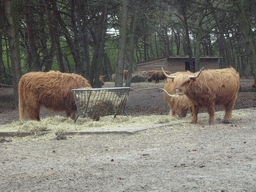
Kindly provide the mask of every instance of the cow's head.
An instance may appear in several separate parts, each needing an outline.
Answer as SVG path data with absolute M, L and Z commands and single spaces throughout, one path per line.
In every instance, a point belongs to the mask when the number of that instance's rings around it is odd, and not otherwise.
M 203 69 L 203 68 L 195 75 L 192 73 L 188 71 L 186 72 L 178 72 L 171 75 L 166 74 L 163 68 L 162 69 L 162 70 L 166 77 L 172 79 L 172 83 L 174 84 L 175 90 L 177 95 L 181 95 L 184 94 L 189 87 L 191 82 L 192 82 L 198 78 L 201 73 Z

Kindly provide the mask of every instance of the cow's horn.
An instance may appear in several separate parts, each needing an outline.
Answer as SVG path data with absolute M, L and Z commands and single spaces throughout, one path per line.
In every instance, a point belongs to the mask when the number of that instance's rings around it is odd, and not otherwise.
M 193 79 L 198 77 L 204 68 L 203 66 L 202 68 L 197 75 L 194 76 L 190 75 L 189 76 L 190 79 Z
M 168 93 L 165 89 L 161 88 L 159 89 L 163 90 L 169 97 L 175 98 L 173 97 L 179 97 L 176 95 L 172 95 Z
M 166 74 L 162 66 L 162 70 L 164 74 L 166 77 L 174 79 L 176 77 L 174 76 L 170 76 Z

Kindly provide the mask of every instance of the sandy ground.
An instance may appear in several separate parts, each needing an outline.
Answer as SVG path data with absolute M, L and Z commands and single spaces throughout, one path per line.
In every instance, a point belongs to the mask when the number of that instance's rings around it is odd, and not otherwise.
M 208 125 L 207 120 L 202 119 L 195 125 L 184 123 L 177 125 L 146 130 L 132 134 L 94 134 L 79 136 L 69 136 L 64 140 L 52 140 L 32 142 L 6 142 L 10 138 L 2 139 L 0 145 L 0 191 L 124 191 L 128 192 L 141 191 L 256 191 L 256 149 L 255 121 L 256 113 L 254 106 L 255 92 L 250 97 L 246 96 L 241 100 L 251 108 L 237 110 L 236 115 L 228 125 L 220 123 L 221 119 L 217 117 L 214 125 Z M 141 98 L 151 98 L 148 102 L 142 101 L 135 105 L 126 104 L 131 107 L 130 111 L 138 111 L 132 115 L 140 115 L 143 106 L 150 102 L 146 107 L 150 109 L 157 109 L 156 100 L 151 99 L 157 97 L 157 91 Z M 3 124 L 7 123 L 12 119 L 17 119 L 17 111 L 7 110 L 1 117 L 8 118 L 7 114 L 13 114 L 14 118 L 7 119 Z M 131 91 L 131 95 L 136 92 Z M 168 107 L 165 112 L 168 113 Z M 136 105 L 140 106 L 135 109 Z
M 134 134 L 101 134 L 78 136 L 68 136 L 66 140 L 52 140 L 41 142 L 29 142 L 15 143 L 7 142 L 0 144 L 0 181 L 1 191 L 125 191 L 129 192 L 140 191 L 256 191 L 256 162 L 255 109 L 248 109 L 241 113 L 247 113 L 246 117 L 233 119 L 232 124 L 226 125 L 221 124 L 217 121 L 214 125 L 208 125 L 202 122 L 196 125 L 184 124 L 148 130 Z

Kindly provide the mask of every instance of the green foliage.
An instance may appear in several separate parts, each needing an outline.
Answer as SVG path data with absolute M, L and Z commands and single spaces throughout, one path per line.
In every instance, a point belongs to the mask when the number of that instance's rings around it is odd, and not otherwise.
M 188 21 L 189 35 L 192 47 L 193 57 L 195 54 L 195 47 L 199 45 L 201 56 L 210 55 L 208 56 L 218 55 L 222 56 L 223 66 L 231 64 L 248 75 L 252 71 L 250 63 L 254 63 L 249 58 L 248 44 L 255 45 L 256 41 L 254 30 L 256 26 L 256 2 L 249 0 L 228 1 L 218 0 L 207 0 L 203 1 L 199 0 L 159 0 L 155 1 L 137 0 L 130 0 L 129 8 L 128 29 L 127 39 L 126 56 L 128 58 L 130 49 L 132 21 L 132 17 L 136 13 L 138 17 L 136 21 L 134 57 L 135 63 L 167 56 L 173 56 L 178 54 L 184 56 L 187 52 L 187 43 L 185 37 L 185 31 L 183 9 L 186 11 Z M 63 23 L 57 18 L 53 8 L 56 1 L 45 1 L 47 4 L 38 4 L 42 1 L 31 0 L 27 0 L 30 4 L 31 12 L 30 16 L 33 21 L 33 33 L 42 71 L 45 67 L 45 49 L 50 53 L 51 40 L 50 27 L 60 31 L 60 44 L 65 70 L 67 72 L 76 72 L 78 64 L 77 59 L 84 68 L 82 61 L 82 53 L 81 47 L 86 30 L 87 31 L 89 52 L 89 66 L 90 68 L 97 41 L 96 42 L 95 38 L 104 8 L 104 1 L 90 1 L 77 0 L 75 5 L 69 3 L 71 1 L 57 1 L 57 10 L 61 17 Z M 31 52 L 29 48 L 28 30 L 26 20 L 22 20 L 25 16 L 26 6 L 22 0 L 13 0 L 11 4 L 12 14 L 18 15 L 14 21 L 20 34 L 21 74 L 31 71 L 33 67 L 29 60 Z M 107 28 L 119 30 L 121 25 L 122 5 L 122 1 L 116 0 L 108 0 L 108 17 Z M 119 36 L 112 36 L 107 33 L 104 50 L 107 54 L 110 61 L 112 70 L 115 71 L 118 59 Z M 6 48 L 9 49 L 8 40 L 3 42 L 2 49 L 3 67 L 6 74 L 1 76 L 1 82 L 6 83 L 11 82 L 12 74 L 12 70 L 10 56 L 6 54 Z M 5 39 L 8 39 L 7 27 L 4 4 L 0 2 L 0 9 L 3 14 L 0 17 L 0 28 Z M 59 70 L 59 65 L 55 55 L 53 58 L 52 67 L 53 70 Z M 80 47 L 75 47 L 78 52 L 76 61 L 71 45 Z M 70 36 L 71 44 L 67 42 L 66 34 Z M 62 29 L 67 29 L 68 34 Z M 43 43 L 45 39 L 46 47 Z M 235 17 L 242 13 L 239 17 Z M 49 14 L 50 18 L 46 15 Z
M 111 66 L 113 71 L 115 71 L 116 67 L 117 60 L 118 56 L 118 42 L 116 37 L 114 37 L 110 38 L 112 37 L 108 38 L 105 44 L 105 51 L 107 54 L 110 60 Z

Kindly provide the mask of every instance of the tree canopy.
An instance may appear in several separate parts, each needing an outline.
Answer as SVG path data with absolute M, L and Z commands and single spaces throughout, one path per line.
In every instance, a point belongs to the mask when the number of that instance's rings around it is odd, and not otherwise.
M 58 70 L 62 72 L 71 72 L 80 74 L 89 80 L 94 87 L 101 87 L 99 76 L 104 75 L 106 80 L 110 80 L 112 74 L 117 72 L 118 77 L 116 81 L 117 86 L 121 85 L 122 70 L 129 69 L 130 72 L 136 70 L 136 63 L 162 57 L 179 55 L 184 56 L 195 57 L 195 67 L 192 71 L 200 70 L 200 56 L 220 56 L 220 68 L 231 66 L 238 70 L 241 76 L 256 76 L 256 50 L 255 46 L 256 4 L 255 0 L 158 0 L 154 1 L 138 0 L 87 0 L 24 0 L 0 1 L 0 30 L 1 34 L 0 59 L 0 83 L 12 85 L 16 90 L 20 75 L 32 71 L 41 71 Z

